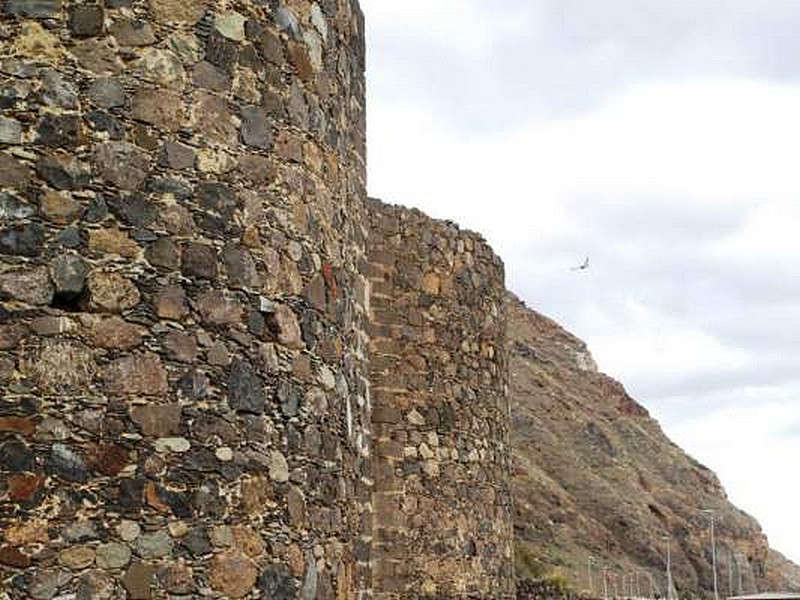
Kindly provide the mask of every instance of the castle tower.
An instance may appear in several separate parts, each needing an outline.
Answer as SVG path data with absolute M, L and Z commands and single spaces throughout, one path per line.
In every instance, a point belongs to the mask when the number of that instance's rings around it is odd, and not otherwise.
M 433 220 L 420 212 L 369 200 L 367 209 L 370 226 L 367 273 L 371 282 L 370 315 L 370 371 L 375 479 L 373 508 L 375 516 L 373 555 L 375 597 L 382 600 L 405 598 L 482 598 L 496 600 L 514 598 L 510 483 L 509 412 L 505 347 L 504 272 L 502 262 L 479 235 L 460 229 L 451 223 Z
M 0 520 L 0 589 L 10 598 L 338 598 L 367 596 L 370 584 L 369 408 L 364 373 L 365 288 L 357 271 L 364 251 L 364 21 L 355 0 L 226 1 L 222 0 L 106 0 L 103 4 L 57 0 L 5 0 L 0 27 Z

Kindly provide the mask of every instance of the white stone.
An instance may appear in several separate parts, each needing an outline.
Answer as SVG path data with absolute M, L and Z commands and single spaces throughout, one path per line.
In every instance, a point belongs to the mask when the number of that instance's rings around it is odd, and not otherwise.
M 159 438 L 154 444 L 157 451 L 161 453 L 171 452 L 180 453 L 188 451 L 191 446 L 190 442 L 186 438 L 180 437 L 168 437 L 164 438 Z
M 330 391 L 334 389 L 336 385 L 336 381 L 335 376 L 332 370 L 328 366 L 324 365 L 320 369 L 318 378 L 320 383 L 326 390 Z
M 240 42 L 245 40 L 245 26 L 246 18 L 240 13 L 233 11 L 229 11 L 216 16 L 215 21 L 215 28 L 220 34 L 229 39 Z
M 406 416 L 406 421 L 412 425 L 419 426 L 424 426 L 426 422 L 423 416 L 415 409 L 412 409 Z
M 141 533 L 141 528 L 139 524 L 133 521 L 128 520 L 124 520 L 117 526 L 116 530 L 121 539 L 127 542 L 134 541 Z
M 269 475 L 272 480 L 279 483 L 286 483 L 289 479 L 289 469 L 287 461 L 284 455 L 277 451 L 271 451 L 269 458 Z
M 328 28 L 326 19 L 318 3 L 314 3 L 312 6 L 310 16 L 312 25 L 314 26 L 325 41 L 327 41 L 328 33 Z
M 215 455 L 217 459 L 223 462 L 230 462 L 233 458 L 233 452 L 231 448 L 227 447 L 220 447 L 215 451 Z

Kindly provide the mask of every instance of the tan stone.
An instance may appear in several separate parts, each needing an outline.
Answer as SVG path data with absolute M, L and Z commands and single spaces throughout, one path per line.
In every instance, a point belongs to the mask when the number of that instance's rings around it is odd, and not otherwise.
M 157 315 L 161 318 L 178 321 L 187 315 L 189 311 L 184 290 L 180 287 L 176 286 L 170 286 L 161 291 L 156 297 L 154 303 Z
M 200 0 L 149 0 L 150 8 L 153 15 L 158 21 L 166 23 L 173 23 L 193 25 L 201 19 L 206 10 L 207 2 Z
M 244 478 L 241 482 L 241 505 L 245 512 L 249 514 L 260 514 L 264 512 L 268 509 L 268 502 L 270 501 L 272 488 L 268 479 L 264 477 L 256 476 Z
M 24 22 L 19 35 L 13 38 L 12 53 L 20 57 L 34 60 L 40 62 L 60 61 L 65 55 L 65 50 L 57 37 L 43 28 L 39 23 L 32 21 Z
M 285 346 L 295 349 L 303 349 L 305 345 L 302 339 L 302 335 L 296 315 L 288 305 L 280 304 L 275 307 L 274 312 L 269 315 L 269 322 L 278 342 Z
M 229 298 L 221 292 L 217 290 L 211 290 L 201 295 L 197 302 L 197 307 L 204 321 L 217 325 L 234 324 L 240 322 L 242 317 L 242 307 L 235 299 Z
M 90 294 L 90 307 L 96 311 L 119 312 L 132 308 L 140 302 L 140 293 L 134 284 L 122 274 L 114 272 L 95 271 L 88 276 L 88 286 Z
M 101 229 L 94 229 L 89 231 L 89 249 L 95 252 L 106 254 L 115 254 L 127 258 L 136 258 L 141 252 L 141 247 L 128 236 L 127 232 L 121 230 L 115 227 Z
M 70 52 L 76 59 L 81 67 L 97 75 L 117 74 L 124 69 L 124 64 L 119 57 L 116 45 L 112 43 L 111 39 L 107 38 L 105 39 L 89 39 L 78 42 L 70 48 Z
M 179 404 L 174 403 L 172 404 L 157 405 L 151 404 L 133 406 L 130 411 L 131 420 L 141 428 L 143 434 L 150 437 L 163 437 L 181 434 L 181 424 L 182 410 Z
M 150 353 L 136 355 L 120 358 L 105 367 L 103 374 L 106 390 L 111 393 L 124 394 L 159 395 L 168 392 L 167 376 L 160 359 L 157 355 Z
M 21 546 L 34 543 L 48 543 L 50 538 L 48 532 L 48 522 L 43 520 L 37 520 L 15 524 L 11 524 L 5 527 L 3 533 L 6 542 L 13 546 Z
M 236 525 L 232 529 L 234 544 L 235 548 L 244 554 L 250 557 L 257 557 L 262 555 L 265 550 L 265 544 L 260 534 L 251 527 L 244 525 Z
M 249 594 L 256 582 L 258 572 L 254 564 L 251 560 L 242 554 L 233 552 L 224 552 L 214 556 L 209 567 L 209 583 L 214 590 L 232 598 L 243 598 Z
M 423 277 L 422 284 L 422 288 L 423 292 L 433 295 L 438 295 L 440 291 L 440 280 L 437 274 L 432 272 L 427 274 Z
M 198 134 L 202 136 L 205 142 L 230 146 L 235 146 L 238 142 L 238 131 L 232 115 L 224 98 L 208 92 L 196 92 L 192 108 L 192 126 Z
M 58 560 L 60 564 L 74 570 L 79 570 L 87 567 L 93 564 L 95 559 L 95 551 L 91 547 L 85 546 L 73 546 L 61 551 L 58 556 Z
M 44 193 L 40 201 L 40 211 L 43 217 L 52 222 L 58 224 L 68 224 L 72 222 L 80 216 L 82 211 L 82 206 L 71 197 L 68 193 L 49 191 Z
M 118 316 L 114 316 L 96 321 L 92 329 L 92 340 L 93 344 L 99 347 L 109 349 L 130 350 L 140 345 L 147 331 L 144 327 L 128 322 Z
M 183 126 L 185 118 L 183 102 L 179 94 L 166 90 L 141 89 L 136 92 L 132 101 L 132 115 L 136 119 L 152 125 L 168 132 L 176 132 Z

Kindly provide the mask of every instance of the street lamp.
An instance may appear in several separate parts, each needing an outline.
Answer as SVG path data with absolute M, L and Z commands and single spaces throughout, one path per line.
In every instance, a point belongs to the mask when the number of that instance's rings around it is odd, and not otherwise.
M 712 509 L 705 509 L 700 512 L 708 514 L 710 518 L 711 528 L 712 558 L 714 593 L 715 600 L 719 600 L 716 555 L 715 532 L 715 511 Z
M 672 600 L 673 583 L 671 569 L 671 539 L 669 536 L 665 536 L 662 538 L 666 541 L 667 555 L 666 567 L 667 589 L 667 600 Z

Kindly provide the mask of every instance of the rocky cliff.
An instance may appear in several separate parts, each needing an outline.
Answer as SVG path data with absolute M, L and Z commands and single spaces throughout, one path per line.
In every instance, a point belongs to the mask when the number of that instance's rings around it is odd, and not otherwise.
M 629 396 L 621 384 L 599 372 L 585 344 L 549 319 L 529 309 L 511 295 L 507 300 L 514 473 L 517 576 L 546 576 L 567 581 L 575 587 L 603 595 L 604 573 L 609 592 L 630 590 L 648 593 L 651 581 L 655 591 L 665 595 L 667 535 L 670 539 L 674 585 L 679 593 L 714 593 L 709 516 L 701 511 L 710 508 L 716 512 L 716 537 L 720 596 L 741 590 L 747 593 L 770 588 L 797 587 L 797 567 L 771 549 L 757 521 L 730 503 L 716 475 L 672 443 L 646 409 Z

